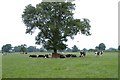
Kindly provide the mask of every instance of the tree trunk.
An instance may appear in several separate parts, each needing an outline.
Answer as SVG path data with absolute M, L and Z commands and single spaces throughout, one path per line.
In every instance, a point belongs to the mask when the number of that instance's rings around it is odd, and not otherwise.
M 54 49 L 54 52 L 52 54 L 52 58 L 60 58 L 60 54 L 58 52 L 57 54 L 57 49 Z
M 57 49 L 54 49 L 54 53 L 57 53 Z

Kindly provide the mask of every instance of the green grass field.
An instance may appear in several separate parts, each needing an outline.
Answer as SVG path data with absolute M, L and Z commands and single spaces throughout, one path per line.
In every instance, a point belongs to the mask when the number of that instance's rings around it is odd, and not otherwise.
M 42 54 L 40 53 L 19 54 L 17 53 L 5 55 L 2 56 L 2 77 L 5 78 L 118 78 L 118 53 L 116 52 L 105 52 L 103 56 L 96 56 L 92 53 L 87 53 L 87 56 L 83 58 L 78 57 L 76 58 L 55 59 L 56 58 L 30 58 L 29 55 L 32 54 Z M 73 53 L 79 55 L 79 51 L 78 53 Z
M 0 54 L 0 80 L 2 77 L 2 54 Z

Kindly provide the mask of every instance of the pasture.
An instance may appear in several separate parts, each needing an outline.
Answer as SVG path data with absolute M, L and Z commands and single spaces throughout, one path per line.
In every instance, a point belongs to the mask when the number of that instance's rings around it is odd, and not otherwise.
M 2 55 L 0 53 L 0 80 L 2 77 Z
M 5 55 L 2 56 L 2 71 L 3 69 L 2 77 L 5 78 L 118 78 L 118 53 L 116 52 L 103 52 L 105 53 L 101 56 L 95 56 L 93 52 L 92 53 L 88 52 L 86 57 L 68 58 L 62 58 L 64 59 L 56 58 L 30 58 L 29 55 L 32 54 L 48 54 L 46 53 L 31 53 L 25 54 L 13 53 Z M 79 52 L 75 52 L 77 53 L 71 53 L 73 54 L 77 54 L 75 55 L 79 56 Z M 66 52 L 65 54 L 67 54 Z

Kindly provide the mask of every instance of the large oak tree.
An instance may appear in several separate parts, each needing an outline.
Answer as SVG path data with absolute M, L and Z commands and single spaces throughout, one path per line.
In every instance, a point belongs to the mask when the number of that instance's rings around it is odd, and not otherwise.
M 72 40 L 76 34 L 79 33 L 87 35 L 87 36 L 90 35 L 90 31 L 89 33 L 90 27 L 91 27 L 89 23 L 90 21 L 88 19 L 84 18 L 82 20 L 80 19 L 74 19 L 73 14 L 74 14 L 73 12 L 75 9 L 75 4 L 74 4 L 70 2 L 42 2 L 38 4 L 35 6 L 30 5 L 32 4 L 27 5 L 23 12 L 22 17 L 22 19 L 25 25 L 27 26 L 26 33 L 28 33 L 32 34 L 36 28 L 39 29 L 39 32 L 35 39 L 36 39 L 36 44 L 41 44 L 48 50 L 53 50 L 55 54 L 56 52 L 57 54 L 57 50 L 62 50 L 66 48 L 68 46 L 64 43 L 68 41 L 67 37 L 71 37 Z

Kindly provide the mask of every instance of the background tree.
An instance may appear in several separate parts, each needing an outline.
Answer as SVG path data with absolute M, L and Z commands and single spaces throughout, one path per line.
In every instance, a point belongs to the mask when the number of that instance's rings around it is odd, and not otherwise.
M 21 48 L 21 46 L 15 46 L 13 50 L 15 52 L 20 52 Z
M 37 50 L 35 46 L 29 46 L 27 49 L 28 52 L 36 52 Z
M 7 45 L 3 45 L 2 48 L 2 53 L 5 52 L 10 52 L 12 49 L 12 45 L 10 44 L 5 44 Z
M 23 52 L 23 55 L 26 51 L 27 53 L 27 46 L 28 45 L 24 44 L 20 46 L 20 51 Z
M 96 46 L 95 49 L 95 51 L 98 51 L 99 50 L 99 46 Z
M 120 50 L 120 44 L 118 47 L 118 50 Z
M 68 48 L 67 47 L 66 52 L 72 52 L 72 49 Z
M 36 44 L 40 45 L 40 44 L 44 45 L 42 46 L 48 50 L 53 50 L 55 54 L 56 52 L 57 54 L 57 50 L 63 50 L 67 48 L 67 45 L 64 43 L 68 41 L 67 37 L 71 37 L 69 38 L 74 39 L 74 36 L 78 34 L 76 33 L 79 33 L 87 35 L 87 36 L 91 34 L 90 33 L 89 31 L 91 26 L 90 26 L 89 22 L 90 22 L 89 20 L 84 18 L 85 19 L 79 20 L 81 19 L 74 19 L 73 16 L 74 13 L 73 12 L 75 9 L 75 4 L 73 4 L 70 2 L 41 2 L 41 3 L 36 5 L 35 7 L 30 4 L 26 6 L 22 15 L 22 19 L 25 25 L 27 26 L 26 33 L 28 33 L 32 34 L 36 28 L 39 29 L 39 32 L 35 39 L 36 40 Z
M 99 50 L 105 50 L 106 47 L 104 43 L 100 43 L 99 46 Z
M 36 48 L 36 52 L 40 52 L 40 49 L 38 48 Z
M 82 50 L 86 52 L 88 50 L 86 48 L 82 48 L 84 49 Z
M 100 43 L 99 45 L 95 47 L 95 50 L 99 51 L 100 49 L 101 51 L 105 50 L 106 47 L 104 43 Z
M 46 51 L 42 46 L 40 49 L 40 52 L 46 52 Z
M 94 49 L 90 49 L 87 51 L 93 52 L 96 50 Z
M 77 46 L 75 44 L 72 48 L 72 52 L 78 52 L 79 50 Z
M 111 47 L 106 51 L 117 51 L 117 49 Z

